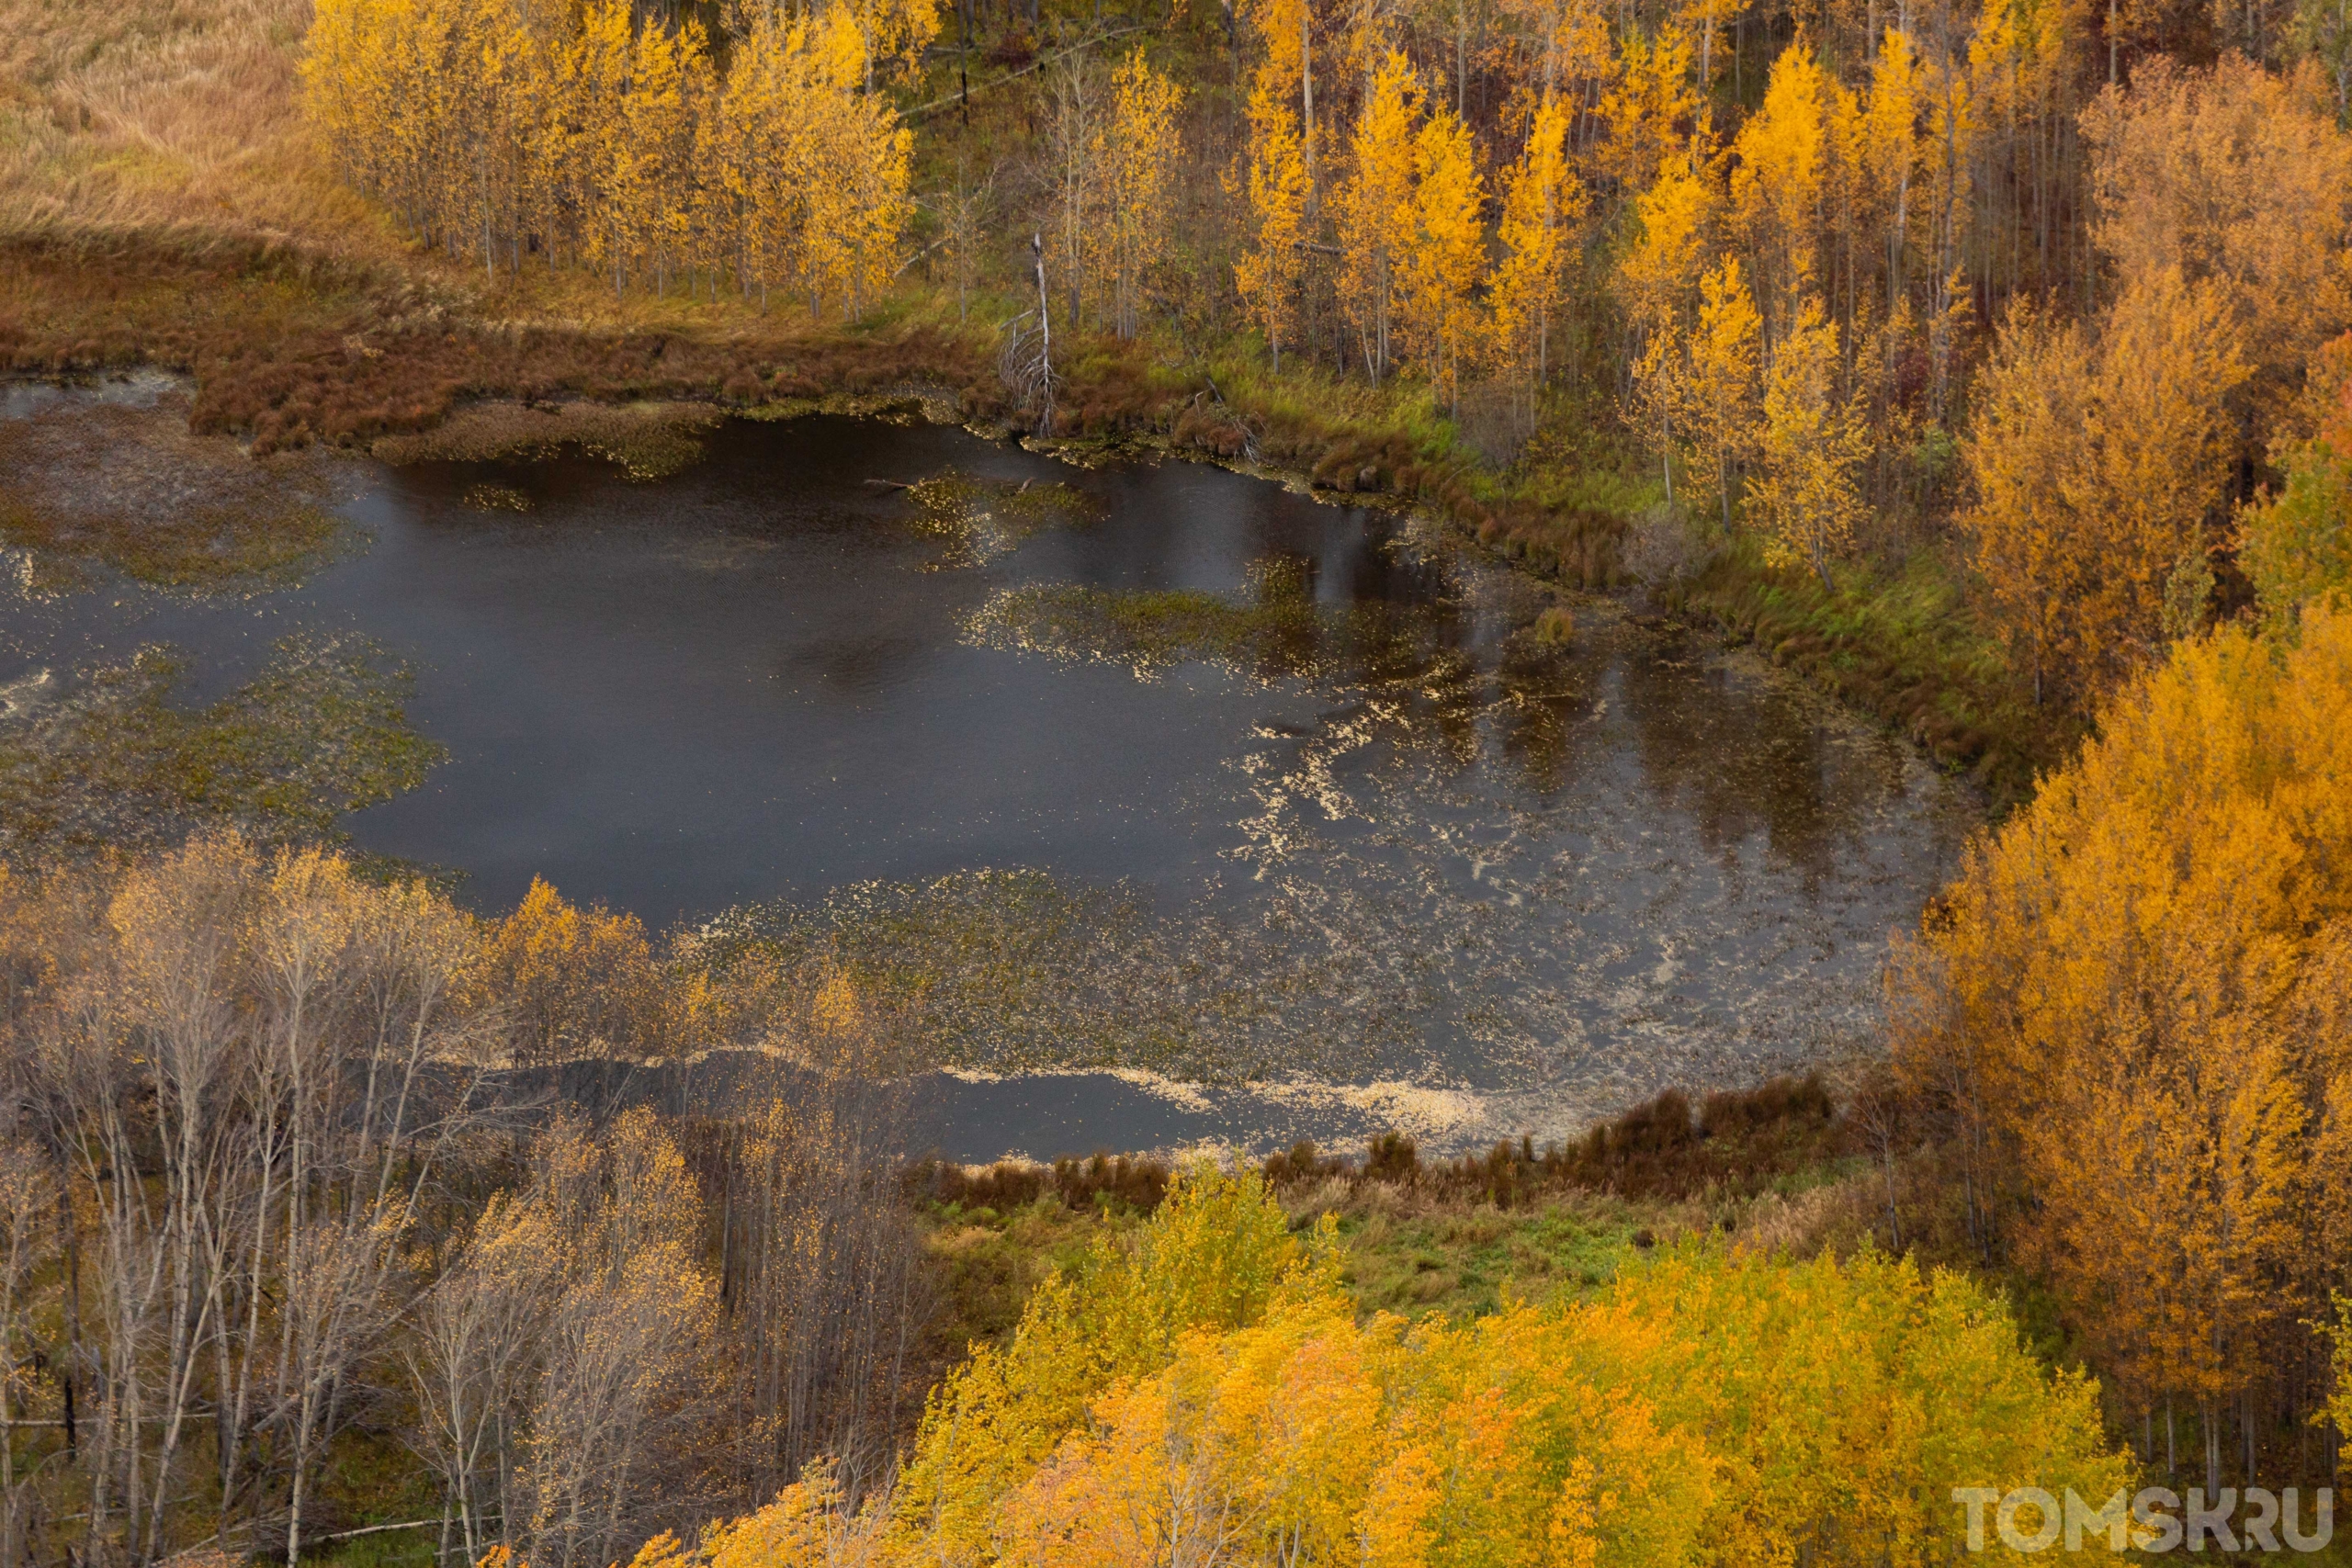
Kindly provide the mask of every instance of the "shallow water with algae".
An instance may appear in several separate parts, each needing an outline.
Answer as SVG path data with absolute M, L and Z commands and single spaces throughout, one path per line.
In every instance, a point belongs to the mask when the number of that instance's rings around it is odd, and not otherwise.
M 227 592 L 78 562 L 80 587 L 22 589 L 0 615 L 0 688 L 34 694 L 167 646 L 177 709 L 198 715 L 266 680 L 290 637 L 338 639 L 406 672 L 397 719 L 447 758 L 406 791 L 353 789 L 340 827 L 361 850 L 464 873 L 463 895 L 488 908 L 512 903 L 537 874 L 566 892 L 851 966 L 939 1065 L 918 1137 L 957 1157 L 1353 1136 L 1400 1124 L 1438 1146 L 1564 1133 L 1666 1085 L 1729 1082 L 1836 1053 L 1868 1030 L 1884 945 L 1948 873 L 1977 806 L 1905 748 L 1745 656 L 1597 600 L 1570 606 L 1394 513 L 1326 505 L 1267 481 L 1179 462 L 1079 470 L 957 431 L 821 417 L 697 430 L 697 461 L 656 481 L 577 446 L 534 457 L 345 466 L 335 508 L 364 546 Z

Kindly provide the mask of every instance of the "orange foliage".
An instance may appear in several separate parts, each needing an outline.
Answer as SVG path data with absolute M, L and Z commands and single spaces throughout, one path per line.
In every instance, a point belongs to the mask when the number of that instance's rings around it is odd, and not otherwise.
M 2037 800 L 1971 852 L 1961 876 L 1894 972 L 1899 1062 L 1916 1086 L 1955 1105 L 1977 1176 L 2030 1202 L 1984 1213 L 2050 1281 L 2095 1357 L 2143 1404 L 2177 1396 L 2211 1413 L 2251 1390 L 2277 1394 L 2352 1254 L 2352 615 L 2312 607 L 2296 646 L 2280 649 L 2235 627 L 2188 644 L 2117 701 L 2077 764 L 2048 780 Z
M 485 998 L 511 1009 L 513 1050 L 518 1062 L 548 1063 L 586 1055 L 636 1055 L 650 1048 L 658 1039 L 662 1002 L 661 976 L 645 929 L 635 915 L 615 914 L 599 903 L 583 909 L 569 903 L 549 885 L 536 876 L 526 897 L 509 916 L 488 928 L 473 983 Z

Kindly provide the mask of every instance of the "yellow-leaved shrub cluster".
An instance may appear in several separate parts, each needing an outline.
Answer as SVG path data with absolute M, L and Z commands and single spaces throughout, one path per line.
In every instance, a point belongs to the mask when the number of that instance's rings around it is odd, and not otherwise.
M 2352 612 L 2322 598 L 2305 605 L 2297 637 L 2270 639 L 2234 626 L 2182 645 L 2114 705 L 2076 763 L 2046 780 L 2036 800 L 1977 846 L 1894 976 L 1898 1062 L 1918 1088 L 1955 1111 L 1973 1221 L 1987 1247 L 2003 1241 L 2044 1277 L 2127 1412 L 2169 1432 L 2168 1412 L 2198 1416 L 2209 1474 L 2218 1472 L 2224 1427 L 2259 1428 L 2278 1411 L 2306 1416 L 2327 1400 L 2326 1345 L 2314 1337 L 2352 1258 Z
M 759 1513 L 712 1530 L 696 1551 L 657 1540 L 635 1568 L 784 1568 L 796 1564 L 1097 1564 L 1182 1562 L 1296 1565 L 1921 1562 L 1952 1556 L 1966 1529 L 1954 1486 L 2074 1488 L 2096 1506 L 2127 1483 L 2127 1462 L 2104 1446 L 2094 1383 L 2037 1366 L 1998 1301 L 1965 1278 L 1874 1257 L 1796 1263 L 1694 1242 L 1635 1261 L 1596 1300 L 1558 1305 L 1515 1304 L 1476 1322 L 1358 1320 L 1340 1285 L 1331 1222 L 1298 1238 L 1259 1181 L 1199 1167 L 1130 1245 L 1112 1244 L 1038 1291 L 1009 1346 L 980 1349 L 934 1393 L 912 1458 L 894 1492 L 852 1512 L 833 1472 L 819 1468 Z
M 813 312 L 855 316 L 890 282 L 908 217 L 911 138 L 873 81 L 891 57 L 919 51 L 937 20 L 916 7 L 869 16 L 847 1 L 800 17 L 758 8 L 722 32 L 726 70 L 699 22 L 641 22 L 628 0 L 592 0 L 572 8 L 536 0 L 320 0 L 302 69 L 310 116 L 345 177 L 383 202 L 414 233 L 490 270 L 519 271 L 529 259 L 599 268 L 616 288 L 730 288 L 765 302 L 772 290 L 804 299 Z

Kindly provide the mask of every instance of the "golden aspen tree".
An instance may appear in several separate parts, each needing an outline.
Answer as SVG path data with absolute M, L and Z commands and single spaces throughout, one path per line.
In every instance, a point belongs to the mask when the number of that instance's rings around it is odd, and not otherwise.
M 542 1065 L 601 1052 L 628 1054 L 644 1043 L 658 1010 L 658 971 L 645 929 L 633 916 L 616 915 L 600 904 L 583 909 L 571 904 L 545 881 L 536 878 L 518 907 L 486 932 L 469 985 L 480 998 L 496 998 L 513 1010 L 510 1053 L 517 1063 Z
M 2234 428 L 2228 400 L 2247 375 L 2225 303 L 2212 288 L 2191 288 L 2169 270 L 2131 288 L 2108 313 L 2093 344 L 2077 329 L 2051 329 L 2023 312 L 2006 328 L 1984 378 L 1975 423 L 1963 450 L 1977 497 L 1966 518 L 1997 621 L 2030 671 L 2039 694 L 2054 682 L 2075 705 L 2089 705 L 2117 681 L 2160 652 L 2181 615 L 2196 615 L 2201 604 L 2167 607 L 2167 593 L 2194 580 L 2220 536 Z
M 378 104 L 383 86 L 382 48 L 389 31 L 384 6 L 371 6 L 368 0 L 321 0 L 316 6 L 300 67 L 304 108 L 332 163 L 354 184 L 381 193 L 386 181 L 373 156 L 372 132 L 382 118 Z
M 2187 70 L 2161 57 L 2134 71 L 2130 87 L 2103 95 L 2083 114 L 2094 241 L 2126 288 L 2176 268 L 2188 285 L 2217 289 L 2253 360 L 2262 400 L 2274 419 L 2295 393 L 2305 360 L 2319 344 L 2352 326 L 2352 268 L 2342 261 L 2352 240 L 2352 141 L 2290 80 L 2233 56 L 2205 71 Z
M 807 286 L 817 314 L 827 297 L 839 300 L 843 317 L 854 320 L 886 288 L 898 268 L 896 247 L 910 214 L 912 132 L 902 126 L 885 100 L 860 89 L 865 56 L 862 38 L 851 16 L 838 7 L 818 18 L 806 46 L 815 63 L 807 117 L 818 184 L 809 193 L 809 209 L 803 239 Z
M 1247 8 L 1248 25 L 1260 48 L 1260 62 L 1251 77 L 1251 104 L 1262 94 L 1265 111 L 1251 107 L 1253 138 L 1261 126 L 1272 126 L 1274 112 L 1280 111 L 1297 141 L 1306 191 L 1306 205 L 1310 213 L 1317 206 L 1319 188 L 1317 172 L 1321 151 L 1329 139 L 1317 115 L 1313 0 L 1251 0 Z
M 1484 270 L 1486 237 L 1482 218 L 1484 194 L 1467 128 L 1451 109 L 1440 105 L 1422 123 L 1414 144 L 1413 230 L 1401 280 L 1397 326 L 1408 354 L 1443 400 L 1457 402 L 1462 355 L 1478 336 L 1475 293 Z
M 1736 469 L 1757 446 L 1763 419 L 1759 400 L 1761 320 L 1736 256 L 1726 256 L 1701 279 L 1701 301 L 1679 392 L 1681 429 L 1692 450 L 1694 468 L 1713 474 L 1726 530 L 1731 527 Z
M 1520 89 L 1537 104 L 1549 94 L 1578 108 L 1578 132 L 1570 142 L 1592 179 L 1603 174 L 1595 163 L 1585 160 L 1586 153 L 1605 154 L 1605 147 L 1588 144 L 1588 132 L 1599 128 L 1597 119 L 1582 112 L 1596 107 L 1601 97 L 1617 88 L 1623 74 L 1622 62 L 1611 38 L 1611 13 L 1597 0 L 1500 0 L 1499 10 L 1519 31 L 1518 52 L 1525 73 Z
M 698 26 L 690 20 L 675 29 L 649 24 L 637 29 L 618 133 L 621 154 L 616 158 L 613 184 L 625 245 L 640 276 L 650 276 L 655 292 L 663 293 L 687 238 L 693 151 L 691 115 L 707 66 Z
M 471 112 L 477 235 L 485 272 L 495 278 L 503 241 L 512 270 L 518 273 L 531 171 L 526 152 L 535 139 L 533 80 L 538 63 L 534 42 L 510 6 L 489 6 L 479 13 L 481 35 L 478 45 L 480 93 Z
M 1181 152 L 1176 117 L 1182 92 L 1169 77 L 1152 69 L 1139 45 L 1114 71 L 1102 166 L 1100 222 L 1089 225 L 1090 237 L 1102 253 L 1099 270 L 1108 280 L 1112 327 L 1120 339 L 1133 339 L 1137 333 L 1148 276 L 1166 253 L 1172 217 L 1170 208 L 1172 170 Z
M 1883 367 L 1891 367 L 1901 352 L 1911 323 L 1909 262 L 1918 175 L 1923 157 L 1920 141 L 1923 114 L 1924 72 L 1912 39 L 1899 28 L 1890 28 L 1880 41 L 1860 117 L 1857 177 L 1867 182 L 1883 253 L 1874 259 L 1883 273 L 1885 336 Z
M 1855 476 L 1866 456 L 1866 436 L 1856 409 L 1837 389 L 1839 351 L 1836 328 L 1824 320 L 1817 303 L 1804 300 L 1789 333 L 1774 346 L 1766 376 L 1758 474 L 1750 483 L 1748 496 L 1764 534 L 1766 561 L 1778 565 L 1801 564 L 1831 588 L 1830 564 L 1849 548 L 1864 509 Z
M 1235 264 L 1235 287 L 1252 320 L 1266 337 L 1275 368 L 1279 371 L 1283 344 L 1298 336 L 1315 202 L 1312 51 L 1312 14 L 1307 0 L 1261 0 L 1249 7 L 1249 22 L 1262 51 L 1248 99 L 1250 134 L 1243 186 L 1249 202 L 1250 245 Z
M 507 103 L 508 125 L 517 142 L 511 154 L 516 172 L 515 232 L 510 238 L 511 255 L 519 273 L 527 243 L 535 241 L 550 268 L 564 263 L 565 231 L 573 221 L 559 207 L 560 175 L 554 160 L 559 144 L 553 131 L 560 107 L 562 39 L 528 7 L 518 6 L 513 22 L 525 45 L 514 89 Z
M 1265 335 L 1275 369 L 1279 371 L 1283 343 L 1297 334 L 1306 267 L 1310 187 L 1304 142 L 1285 97 L 1277 97 L 1263 81 L 1253 87 L 1250 104 L 1250 138 L 1247 187 L 1253 234 L 1250 248 L 1235 262 L 1235 286 L 1256 324 Z
M 1393 359 L 1393 312 L 1419 225 L 1414 180 L 1418 142 L 1415 134 L 1425 96 L 1407 57 L 1392 50 L 1375 65 L 1368 96 L 1351 138 L 1351 169 L 1336 200 L 1341 254 L 1340 289 L 1342 307 L 1354 326 L 1364 369 L 1375 383 L 1385 378 Z
M 616 294 L 626 290 L 631 212 L 625 199 L 632 190 L 638 152 L 628 144 L 625 131 L 634 39 L 633 14 L 628 0 L 590 0 L 582 8 L 579 28 L 563 51 L 557 73 L 555 111 L 548 130 L 551 164 L 557 172 L 558 200 L 568 204 L 581 227 L 574 243 L 581 260 L 609 274 Z
M 707 138 L 710 183 L 725 195 L 727 217 L 733 226 L 730 248 L 739 288 L 747 298 L 756 291 L 764 308 L 772 289 L 799 290 L 805 273 L 805 239 L 819 166 L 810 130 L 822 89 L 808 44 L 808 27 L 762 16 L 733 46 L 730 68 Z
M 1831 84 L 1808 46 L 1800 42 L 1784 51 L 1773 63 L 1763 104 L 1740 130 L 1734 145 L 1736 164 L 1730 181 L 1731 218 L 1752 260 L 1757 295 L 1773 340 L 1793 333 L 1802 300 L 1815 288 L 1820 275 L 1823 209 L 1832 155 L 1828 136 Z
M 1627 191 L 1641 191 L 1656 179 L 1664 162 L 1690 151 L 1703 157 L 1711 149 L 1694 148 L 1692 140 L 1699 130 L 1698 97 L 1691 85 L 1691 40 L 1678 23 L 1669 22 L 1654 36 L 1632 29 L 1620 36 L 1617 77 L 1600 98 L 1597 114 L 1609 131 L 1601 165 Z
M 2030 674 L 2037 705 L 2053 682 L 2072 686 L 2078 638 L 2074 608 L 2085 595 L 2084 575 L 2098 570 L 2095 536 L 2078 511 L 2088 492 L 2081 436 L 2092 396 L 2090 351 L 2079 326 L 2052 324 L 2023 307 L 2005 324 L 1977 387 L 1975 422 L 1962 448 L 1975 498 L 1962 520 L 1973 546 L 1973 564 L 1990 594 L 1996 622 L 2009 642 L 2014 664 Z
M 2177 572 L 2199 567 L 2219 538 L 2236 432 L 2228 400 L 2249 375 L 2224 296 L 2211 285 L 2192 288 L 2170 269 L 2130 288 L 2115 303 L 2101 328 L 2096 378 L 2084 423 L 2095 490 L 2084 516 L 2098 532 L 2098 566 L 2080 607 L 2084 656 L 2110 677 L 2159 652 L 2168 637 L 2165 594 Z
M 856 68 L 851 82 L 857 90 L 870 96 L 884 84 L 910 79 L 920 69 L 922 53 L 938 35 L 942 25 L 941 8 L 923 0 L 833 0 L 832 9 L 853 28 L 858 45 Z
M 1550 374 L 1554 314 L 1563 299 L 1566 268 L 1576 254 L 1578 227 L 1589 202 L 1588 193 L 1567 161 L 1568 105 L 1556 95 L 1550 95 L 1538 106 L 1519 159 L 1507 175 L 1498 237 L 1503 254 L 1489 290 L 1498 357 L 1532 398 Z
M 1713 190 L 1687 160 L 1669 160 L 1634 206 L 1641 231 L 1617 265 L 1618 291 L 1625 305 L 1634 339 L 1630 345 L 1631 419 L 1661 457 L 1669 499 L 1672 493 L 1671 460 L 1675 434 L 1677 377 L 1694 293 L 1705 266 L 1708 232 L 1716 208 Z

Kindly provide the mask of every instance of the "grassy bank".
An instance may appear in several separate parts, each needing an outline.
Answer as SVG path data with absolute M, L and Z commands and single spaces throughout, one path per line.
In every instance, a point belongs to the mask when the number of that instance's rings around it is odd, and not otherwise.
M 1485 1153 L 1426 1159 L 1409 1137 L 1384 1134 L 1361 1152 L 1325 1152 L 1305 1144 L 1266 1158 L 1261 1169 L 1299 1226 L 1328 1212 L 1339 1216 L 1351 1288 L 1362 1311 L 1462 1315 L 1494 1310 L 1507 1295 L 1529 1300 L 1604 1285 L 1623 1256 L 1679 1235 L 1720 1230 L 1771 1246 L 1888 1245 L 1883 1197 L 1867 1190 L 1869 1138 L 1862 1123 L 1817 1076 L 1711 1094 L 1696 1104 L 1672 1089 L 1566 1144 L 1501 1143 Z M 1173 1171 L 1164 1159 L 1100 1156 L 1044 1166 L 1007 1162 L 981 1168 L 930 1164 L 909 1173 L 910 1192 L 942 1273 L 943 1337 L 989 1338 L 1009 1329 L 1030 1286 L 1102 1232 L 1130 1225 L 1159 1204 Z
M 2004 649 L 1974 615 L 1965 596 L 1963 569 L 1942 551 L 1922 547 L 1900 562 L 1859 561 L 1836 575 L 1836 588 L 1827 590 L 1807 570 L 1769 567 L 1755 539 L 1738 536 L 1690 578 L 1668 585 L 1657 596 L 1664 607 L 1720 627 L 1856 708 L 1880 718 L 1949 767 L 1967 771 L 1984 784 L 1996 811 L 2030 795 L 2037 775 L 2063 760 L 2084 733 L 2079 721 L 2035 705 L 2008 665 Z

